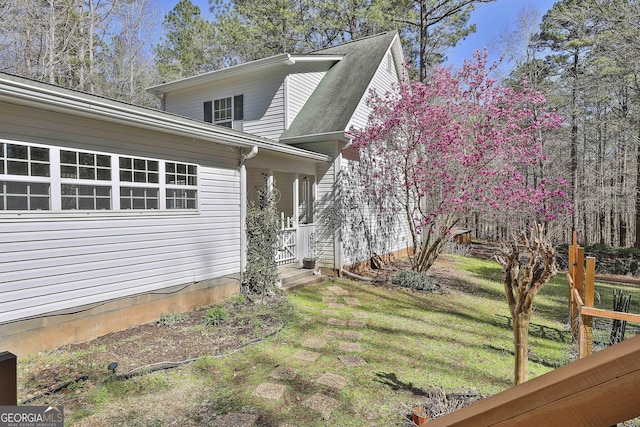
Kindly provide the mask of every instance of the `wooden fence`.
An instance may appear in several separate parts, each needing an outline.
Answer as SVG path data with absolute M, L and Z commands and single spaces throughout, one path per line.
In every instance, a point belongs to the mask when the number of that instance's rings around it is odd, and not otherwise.
M 577 325 L 576 336 L 580 344 L 581 359 L 447 415 L 433 420 L 426 425 L 430 427 L 523 427 L 536 426 L 555 427 L 578 426 L 611 426 L 640 416 L 640 336 L 636 336 L 598 352 L 588 357 L 583 357 L 591 352 L 591 344 L 587 339 L 593 316 L 635 322 L 640 322 L 639 315 L 597 309 L 593 307 L 595 275 L 595 259 L 587 257 L 585 269 L 584 249 L 577 246 L 575 234 L 569 255 L 570 263 L 568 276 L 570 287 L 572 325 Z
M 569 248 L 569 265 L 567 276 L 569 287 L 570 313 L 572 332 L 578 344 L 578 358 L 583 358 L 593 353 L 593 317 L 624 321 L 640 323 L 640 315 L 594 308 L 595 282 L 597 277 L 595 273 L 596 261 L 594 257 L 585 257 L 584 248 L 577 245 L 577 235 L 574 231 L 573 243 Z M 608 282 L 616 279 L 607 278 Z

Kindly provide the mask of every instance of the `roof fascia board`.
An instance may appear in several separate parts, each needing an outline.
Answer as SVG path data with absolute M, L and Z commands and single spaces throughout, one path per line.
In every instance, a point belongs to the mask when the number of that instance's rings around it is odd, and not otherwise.
M 316 134 L 300 136 L 284 138 L 280 138 L 280 142 L 283 142 L 287 144 L 293 144 L 313 142 L 332 141 L 337 141 L 345 143 L 349 142 L 353 138 L 345 131 L 336 131 L 334 132 L 320 133 Z
M 207 124 L 151 109 L 147 109 L 122 104 L 103 102 L 98 98 L 94 98 L 90 95 L 78 94 L 50 89 L 45 87 L 28 84 L 0 77 L 0 99 L 11 103 L 102 120 L 175 135 L 195 138 L 219 144 L 244 148 L 256 146 L 262 149 L 282 154 L 295 156 L 317 161 L 326 162 L 331 160 L 329 156 L 305 150 L 279 143 L 275 141 L 228 129 L 224 127 Z
M 206 73 L 150 87 L 145 90 L 151 93 L 159 94 L 174 90 L 181 89 L 193 86 L 212 79 L 222 79 L 260 71 L 266 68 L 272 67 L 276 65 L 285 65 L 290 63 L 290 54 L 285 53 L 241 64 L 236 65 L 218 70 L 211 71 Z
M 290 61 L 293 65 L 297 62 L 337 62 L 343 59 L 345 55 L 313 54 L 315 55 L 291 55 Z
M 159 85 L 153 86 L 146 89 L 149 92 L 157 95 L 171 91 L 188 88 L 200 84 L 215 81 L 220 81 L 229 78 L 243 76 L 264 71 L 268 69 L 281 65 L 292 65 L 296 63 L 319 62 L 336 62 L 342 59 L 344 55 L 295 55 L 286 53 L 225 68 Z

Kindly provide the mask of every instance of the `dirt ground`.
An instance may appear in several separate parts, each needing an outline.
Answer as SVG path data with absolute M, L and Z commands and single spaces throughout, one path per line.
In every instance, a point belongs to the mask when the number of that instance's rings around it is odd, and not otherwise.
M 64 346 L 48 352 L 56 362 L 43 365 L 36 363 L 27 363 L 26 368 L 19 372 L 19 382 L 18 398 L 20 402 L 25 402 L 52 391 L 64 395 L 73 391 L 75 380 L 87 381 L 91 387 L 91 379 L 96 373 L 107 374 L 109 365 L 114 362 L 118 364 L 114 375 L 125 375 L 163 366 L 167 366 L 203 356 L 224 354 L 275 333 L 285 325 L 288 302 L 285 296 L 277 295 L 254 301 L 248 298 L 234 297 L 218 305 L 229 314 L 229 318 L 222 326 L 205 325 L 205 317 L 209 307 L 180 314 L 165 314 L 158 321 L 137 326 L 121 331 L 107 334 L 87 342 Z

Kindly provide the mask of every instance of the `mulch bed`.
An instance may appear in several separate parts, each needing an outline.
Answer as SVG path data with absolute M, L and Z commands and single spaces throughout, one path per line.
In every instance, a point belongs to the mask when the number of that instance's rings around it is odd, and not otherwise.
M 68 387 L 64 383 L 72 383 L 77 379 L 92 381 L 94 377 L 103 377 L 109 373 L 108 366 L 115 361 L 118 365 L 114 373 L 122 375 L 134 371 L 143 371 L 148 367 L 184 361 L 206 355 L 221 355 L 270 335 L 282 328 L 284 321 L 278 309 L 283 304 L 289 304 L 284 296 L 273 296 L 255 303 L 248 299 L 244 301 L 232 300 L 217 305 L 224 307 L 229 314 L 228 320 L 221 326 L 205 325 L 205 316 L 209 307 L 184 313 L 172 325 L 163 324 L 159 321 L 140 325 L 121 331 L 110 333 L 84 343 L 63 346 L 50 352 L 57 359 L 62 361 L 73 359 L 69 362 L 52 363 L 42 366 L 31 365 L 18 375 L 24 376 L 19 381 L 20 386 L 18 399 L 22 401 L 34 398 L 57 388 L 62 393 L 69 393 Z

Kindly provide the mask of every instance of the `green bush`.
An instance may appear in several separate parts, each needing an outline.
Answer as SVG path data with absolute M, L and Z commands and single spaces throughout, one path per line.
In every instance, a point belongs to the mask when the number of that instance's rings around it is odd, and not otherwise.
M 246 301 L 246 297 L 242 294 L 237 294 L 230 296 L 228 300 L 234 307 L 243 306 Z
M 279 238 L 281 231 L 280 219 L 276 209 L 276 190 L 271 189 L 265 174 L 262 188 L 257 188 L 258 198 L 258 205 L 251 203 L 248 209 L 246 220 L 247 254 L 247 262 L 246 269 L 243 275 L 243 292 L 251 294 L 260 294 L 264 295 L 275 290 L 279 277 L 277 266 L 275 259 L 279 244 Z
M 171 312 L 169 313 L 161 313 L 159 319 L 157 323 L 163 326 L 171 326 L 179 322 L 186 320 L 187 316 L 183 313 L 175 313 Z
M 439 287 L 434 278 L 425 274 L 425 273 L 408 270 L 409 271 L 401 271 L 395 274 L 392 279 L 392 283 L 399 286 L 419 290 L 428 290 L 430 291 L 438 289 Z
M 227 311 L 222 307 L 213 307 L 206 312 L 205 319 L 205 324 L 214 326 L 218 326 L 223 324 L 227 322 L 229 315 Z

